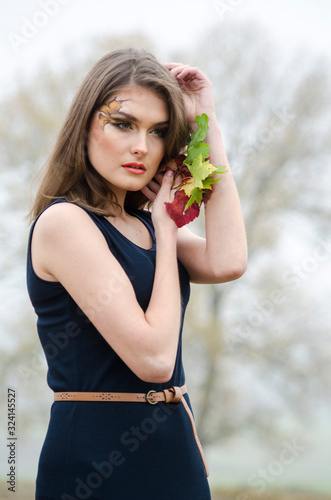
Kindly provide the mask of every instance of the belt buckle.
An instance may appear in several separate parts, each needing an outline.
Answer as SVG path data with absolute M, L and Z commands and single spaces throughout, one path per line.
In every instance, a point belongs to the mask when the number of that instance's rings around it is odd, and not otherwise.
M 154 405 L 158 403 L 157 399 L 156 401 L 155 399 L 154 401 L 150 399 L 151 394 L 156 393 L 156 391 L 154 390 L 150 390 L 146 395 L 146 400 L 149 404 Z

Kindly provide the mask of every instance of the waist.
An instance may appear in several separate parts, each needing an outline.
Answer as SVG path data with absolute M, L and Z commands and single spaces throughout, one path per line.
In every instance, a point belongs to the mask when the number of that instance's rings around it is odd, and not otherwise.
M 171 387 L 158 392 L 151 390 L 146 393 L 132 393 L 110 392 L 54 392 L 54 401 L 102 401 L 109 402 L 107 401 L 116 402 L 146 402 L 153 405 L 159 402 L 172 403 L 179 403 L 181 400 L 183 395 L 187 393 L 186 383 L 182 387 L 175 386 Z
M 195 441 L 202 459 L 207 478 L 209 474 L 207 465 L 201 444 L 198 437 L 196 429 L 193 415 L 183 395 L 187 393 L 186 383 L 182 387 L 175 386 L 171 387 L 158 392 L 151 390 L 146 393 L 129 393 L 107 392 L 58 392 L 54 393 L 54 401 L 82 401 L 117 402 L 134 402 L 147 403 L 154 405 L 160 402 L 171 403 L 182 403 L 190 421 Z

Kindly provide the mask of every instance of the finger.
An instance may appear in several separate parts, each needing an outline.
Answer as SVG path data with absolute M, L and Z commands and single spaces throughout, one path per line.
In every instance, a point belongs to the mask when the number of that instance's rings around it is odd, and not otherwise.
M 171 159 L 166 163 L 162 164 L 159 168 L 158 173 L 161 172 L 161 173 L 166 171 L 170 169 L 176 171 L 177 169 L 177 164 L 175 159 Z
M 185 64 L 170 64 L 168 69 L 174 74 L 178 74 L 184 71 L 185 70 L 190 70 L 194 72 L 196 72 L 200 71 L 199 68 L 190 66 L 191 65 Z
M 173 75 L 174 75 L 178 82 L 181 87 L 182 87 L 184 83 L 187 87 L 192 81 L 196 80 L 196 82 L 203 83 L 210 85 L 210 83 L 208 79 L 201 70 L 197 67 L 192 67 L 188 65 L 173 63 L 169 63 L 169 66 L 172 66 L 172 68 L 168 67 Z
M 161 182 L 157 181 L 155 177 L 147 184 L 147 185 L 149 189 L 155 192 L 157 192 L 159 191 Z
M 156 196 L 160 189 L 160 183 L 156 182 L 153 180 L 152 180 L 143 188 L 141 190 L 150 200 L 154 200 Z
M 164 172 L 157 172 L 155 176 L 154 175 L 154 179 L 158 185 L 159 188 L 162 183 L 162 179 L 163 179 Z
M 195 67 L 184 67 L 182 70 L 177 73 L 176 77 L 187 81 L 196 78 L 202 77 L 202 73 L 200 72 L 199 68 Z M 178 70 L 180 69 L 179 67 Z
M 180 64 L 182 65 L 178 65 L 170 69 L 170 71 L 174 76 L 178 77 L 179 74 L 185 69 L 189 68 L 191 66 Z
M 171 194 L 171 189 L 173 181 L 174 176 L 174 172 L 172 170 L 168 170 L 163 176 L 162 182 L 159 193 L 160 197 L 164 197 L 168 199 Z
M 170 161 L 162 161 L 158 168 L 157 173 L 163 173 L 167 170 L 169 169 L 169 164 L 172 162 Z
M 141 189 L 141 191 L 150 201 L 154 201 L 157 195 L 154 191 L 152 191 L 147 185 Z
M 168 62 L 163 64 L 165 65 L 164 66 L 168 69 L 172 69 L 179 66 L 183 66 L 183 64 L 182 63 Z

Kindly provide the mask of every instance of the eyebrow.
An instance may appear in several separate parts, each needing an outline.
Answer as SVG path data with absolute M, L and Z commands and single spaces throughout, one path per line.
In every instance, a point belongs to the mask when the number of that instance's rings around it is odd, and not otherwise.
M 116 120 L 116 115 L 120 115 L 125 117 L 126 118 L 139 124 L 141 122 L 139 119 L 132 115 L 131 114 L 119 111 L 112 113 L 112 119 Z M 164 126 L 169 125 L 169 121 L 163 121 L 153 124 L 153 126 Z

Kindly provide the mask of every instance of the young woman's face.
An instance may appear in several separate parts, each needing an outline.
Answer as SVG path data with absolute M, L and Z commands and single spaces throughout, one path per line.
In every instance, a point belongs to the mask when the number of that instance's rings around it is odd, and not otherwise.
M 155 175 L 165 152 L 165 142 L 164 137 L 168 129 L 169 121 L 169 112 L 166 103 L 155 93 L 145 88 L 134 86 L 128 86 L 121 90 L 105 104 L 94 114 L 89 131 L 88 144 L 88 156 L 91 163 L 98 172 L 108 183 L 113 192 L 118 196 L 128 191 L 138 191 L 148 183 Z

